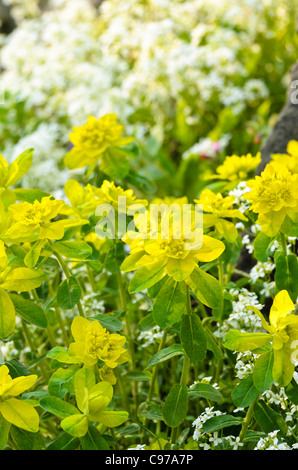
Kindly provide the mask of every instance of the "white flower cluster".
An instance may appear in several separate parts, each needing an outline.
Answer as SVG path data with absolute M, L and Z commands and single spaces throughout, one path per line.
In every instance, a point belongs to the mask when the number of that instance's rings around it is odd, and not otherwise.
M 288 0 L 207 0 L 191 0 L 184 2 L 177 0 L 129 0 L 122 2 L 115 0 L 104 1 L 98 11 L 89 0 L 48 0 L 46 9 L 40 11 L 37 0 L 6 0 L 14 9 L 19 25 L 4 41 L 2 52 L 2 87 L 10 94 L 9 105 L 24 102 L 25 118 L 15 132 L 14 141 L 20 137 L 22 148 L 32 133 L 34 142 L 39 141 L 36 159 L 44 161 L 44 154 L 57 166 L 66 139 L 54 133 L 51 126 L 58 123 L 61 136 L 67 136 L 72 127 L 82 125 L 89 115 L 99 116 L 109 112 L 116 112 L 128 131 L 140 138 L 149 132 L 160 140 L 175 124 L 177 115 L 189 126 L 199 127 L 205 120 L 206 108 L 214 114 L 228 106 L 234 114 L 241 112 L 257 100 L 264 100 L 269 94 L 264 81 L 250 75 L 250 64 L 255 63 L 260 55 L 262 40 L 275 38 L 276 29 L 285 28 L 289 22 Z M 46 190 L 51 179 L 46 172 L 53 174 L 52 168 L 43 167 L 41 171 L 34 167 L 30 173 L 34 182 L 39 177 L 41 187 Z M 11 145 L 7 136 L 3 153 L 10 155 Z M 208 147 L 210 153 L 210 142 L 200 140 L 199 149 Z M 64 174 L 58 182 L 55 174 L 55 185 L 64 184 Z M 263 19 L 271 17 L 271 21 L 265 25 Z M 49 126 L 49 132 L 45 138 L 45 126 Z M 225 147 L 219 138 L 220 146 Z
M 280 435 L 278 438 L 279 429 L 268 434 L 265 438 L 261 438 L 256 445 L 254 449 L 255 450 L 290 450 L 292 449 L 284 440 Z M 294 444 L 293 449 L 297 448 L 297 444 Z
M 238 209 L 243 213 L 244 213 L 249 210 L 250 204 L 247 200 L 243 198 L 243 196 L 246 192 L 250 192 L 252 190 L 247 186 L 245 181 L 243 181 L 238 184 L 236 188 L 230 191 L 229 190 L 229 195 L 231 195 L 235 197 L 235 202 L 234 202 Z M 245 228 L 241 222 L 235 227 L 241 229 L 241 228 Z
M 248 306 L 253 306 L 260 310 L 263 306 L 260 304 L 256 293 L 249 291 L 245 288 L 236 289 L 232 288 L 229 292 L 233 297 L 232 304 L 233 311 L 229 316 L 222 324 L 218 324 L 218 329 L 213 333 L 218 337 L 224 337 L 229 330 L 235 329 L 246 332 L 252 332 L 262 330 L 262 325 L 261 320 Z
M 260 279 L 270 279 L 270 275 L 273 271 L 275 268 L 275 264 L 270 259 L 266 262 L 257 262 L 255 266 L 250 270 L 250 277 L 252 282 L 254 283 L 258 281 Z
M 141 332 L 138 336 L 138 341 L 142 342 L 141 347 L 145 349 L 149 346 L 153 344 L 159 343 L 163 335 L 163 331 L 161 330 L 159 326 L 156 325 L 151 329 L 144 331 Z

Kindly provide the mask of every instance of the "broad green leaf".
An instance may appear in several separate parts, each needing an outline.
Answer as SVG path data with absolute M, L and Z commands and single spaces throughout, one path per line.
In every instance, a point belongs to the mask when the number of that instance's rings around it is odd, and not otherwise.
M 76 438 L 67 434 L 63 434 L 56 439 L 50 444 L 47 446 L 47 450 L 75 450 L 79 447 L 80 443 L 80 442 L 79 438 Z
M 131 380 L 138 381 L 146 381 L 150 382 L 152 378 L 152 374 L 148 371 L 143 371 L 145 372 L 139 371 L 130 371 L 132 372 L 128 372 L 125 376 L 125 378 L 129 379 L 131 382 Z
M 8 439 L 8 437 L 11 425 L 8 421 L 7 422 L 1 414 L 0 415 L 0 450 L 3 450 L 5 447 L 7 443 Z
M 84 413 L 88 413 L 89 409 L 88 410 L 89 403 L 88 398 L 89 400 L 89 394 L 88 390 L 92 388 L 95 384 L 95 377 L 91 369 L 87 368 L 84 368 L 77 371 L 74 378 L 74 383 L 77 406 Z
M 286 256 L 282 253 L 278 253 L 275 257 L 276 270 L 275 271 L 275 280 L 278 291 L 287 290 L 292 300 L 295 302 L 297 298 L 298 294 L 298 263 L 296 255 L 290 254 Z
M 47 357 L 54 360 L 59 361 L 57 362 L 68 364 L 81 363 L 81 359 L 77 358 L 76 357 L 69 354 L 67 350 L 59 346 L 56 346 L 49 351 L 46 356 Z
M 212 417 L 206 421 L 203 425 L 203 429 L 205 433 L 211 433 L 227 427 L 235 426 L 240 425 L 243 421 L 243 419 L 241 418 L 226 414 L 222 415 Z
M 195 313 L 190 315 L 184 315 L 181 322 L 181 329 L 180 331 L 181 343 L 187 355 L 193 364 L 198 365 L 201 360 L 203 360 L 206 355 L 207 351 L 207 340 L 205 332 L 200 319 Z
M 273 381 L 272 372 L 274 357 L 273 351 L 269 351 L 260 355 L 260 357 L 256 360 L 253 372 L 253 379 L 255 387 L 261 392 L 265 392 L 269 388 Z
M 75 277 L 71 276 L 70 278 L 63 281 L 58 288 L 57 295 L 57 301 L 59 305 L 62 309 L 68 310 L 73 308 L 79 301 L 81 297 L 81 289 Z
M 267 434 L 274 431 L 279 429 L 284 437 L 287 432 L 287 426 L 282 416 L 276 412 L 270 407 L 266 405 L 264 401 L 260 400 L 256 405 L 254 411 L 255 416 L 257 420 L 263 431 Z
M 189 278 L 185 280 L 197 298 L 205 305 L 211 308 L 215 309 L 221 306 L 223 301 L 223 296 L 221 287 L 219 281 L 213 276 L 208 273 L 197 267 L 193 271 Z
M 140 404 L 138 412 L 139 416 L 142 417 L 152 420 L 161 420 L 163 419 L 162 414 L 162 406 L 158 403 L 151 401 L 147 401 Z
M 295 379 L 293 378 L 290 383 L 290 384 L 286 386 L 285 391 L 285 392 L 287 396 L 293 404 L 297 406 L 298 404 L 298 385 Z
M 109 450 L 109 446 L 107 442 L 102 436 L 98 430 L 93 425 L 89 424 L 88 430 L 86 434 L 80 438 L 80 439 L 82 446 L 82 450 Z
M 226 348 L 234 351 L 245 352 L 243 351 L 253 350 L 262 346 L 267 343 L 273 340 L 270 334 L 264 333 L 243 333 L 237 330 L 230 330 L 226 335 L 224 344 L 222 345 Z
M 87 243 L 83 241 L 60 241 L 53 244 L 53 249 L 59 254 L 69 259 L 84 259 L 92 254 L 92 247 Z
M 45 274 L 42 272 L 35 269 L 25 268 L 16 268 L 9 272 L 5 277 L 5 279 L 1 286 L 4 289 L 20 292 L 24 292 L 32 290 L 38 288 L 42 283 L 45 279 Z
M 101 415 L 98 415 L 100 423 L 104 425 L 104 426 L 111 427 L 111 428 L 120 426 L 122 424 L 128 419 L 129 415 L 126 411 L 116 411 L 108 409 L 106 409 L 99 414 Z
M 27 149 L 18 156 L 9 166 L 8 179 L 5 186 L 12 186 L 20 180 L 22 176 L 26 174 L 30 168 L 32 164 L 33 156 L 34 149 Z
M 6 338 L 14 331 L 16 319 L 15 318 L 15 310 L 14 305 L 9 296 L 7 292 L 0 288 L 0 338 Z
M 33 406 L 26 402 L 19 399 L 13 398 L 8 399 L 0 402 L 0 412 L 7 421 L 16 426 L 31 432 L 37 432 L 39 428 L 39 416 L 37 412 Z
M 238 408 L 246 408 L 256 399 L 259 394 L 259 392 L 256 388 L 253 382 L 253 377 L 251 374 L 250 376 L 241 381 L 233 390 L 231 395 L 234 403 Z
M 30 323 L 35 325 L 40 328 L 47 328 L 47 319 L 44 312 L 40 306 L 33 302 L 25 299 L 21 295 L 15 294 L 10 294 L 10 298 L 14 305 L 16 313 L 22 317 L 25 320 Z
M 69 416 L 61 421 L 61 426 L 63 430 L 74 437 L 81 437 L 85 435 L 87 433 L 88 429 L 88 419 L 85 415 L 81 414 L 77 414 Z
M 62 399 L 67 393 L 73 393 L 74 389 L 73 382 L 75 374 L 79 367 L 75 366 L 67 368 L 60 368 L 55 371 L 51 377 L 48 383 L 48 390 L 49 394 L 57 397 Z
M 57 397 L 53 396 L 49 396 L 42 398 L 40 401 L 40 406 L 45 410 L 63 419 L 69 416 L 80 413 L 78 409 L 74 406 L 69 403 L 64 401 Z
M 35 200 L 41 202 L 41 201 L 43 197 L 48 197 L 51 195 L 50 194 L 38 189 L 31 189 L 17 188 L 13 190 L 17 198 L 17 200 L 27 202 L 33 204 Z
M 186 310 L 186 302 L 187 300 L 186 287 L 184 282 L 177 282 L 172 278 L 170 276 L 159 292 L 154 302 L 153 307 L 153 317 L 159 327 L 166 328 L 180 321 Z
M 189 394 L 189 399 L 195 399 L 201 397 L 206 399 L 209 401 L 213 401 L 218 403 L 222 402 L 224 397 L 223 396 L 221 392 L 213 387 L 212 385 L 208 384 L 201 383 L 195 385 L 188 390 Z
M 175 384 L 171 389 L 166 399 L 163 409 L 163 419 L 167 425 L 174 428 L 182 424 L 186 416 L 188 407 L 188 390 L 186 386 L 179 384 Z
M 281 232 L 289 236 L 298 238 L 298 223 L 290 218 L 287 214 L 286 216 L 283 223 L 281 227 Z
M 24 259 L 24 261 L 25 265 L 29 268 L 34 268 L 37 263 L 40 256 L 41 251 L 43 247 L 45 240 L 37 240 L 39 241 L 35 242 L 27 253 Z
M 217 343 L 216 340 L 211 332 L 207 329 L 205 329 L 205 333 L 207 341 L 207 350 L 211 351 L 214 355 L 215 359 L 219 360 L 223 359 L 224 355 Z
M 10 431 L 12 439 L 19 450 L 45 450 L 45 442 L 43 437 L 41 433 L 37 432 L 33 433 L 19 428 L 15 426 L 12 426 Z
M 122 322 L 117 318 L 111 315 L 107 314 L 98 314 L 89 318 L 91 319 L 91 318 L 99 321 L 100 324 L 105 328 L 110 331 L 115 332 L 122 330 L 123 328 Z
M 139 269 L 134 275 L 130 282 L 129 289 L 129 293 L 134 293 L 146 290 L 147 289 L 152 286 L 163 278 L 165 274 L 165 264 L 162 264 L 158 263 L 152 263 L 151 265 L 145 266 Z
M 269 237 L 261 231 L 257 236 L 254 241 L 254 254 L 256 259 L 260 262 L 264 262 L 268 261 L 268 253 L 270 246 L 274 239 Z
M 145 370 L 150 368 L 160 363 L 168 360 L 178 355 L 183 355 L 184 353 L 182 346 L 179 344 L 175 344 L 167 348 L 165 348 L 155 354 L 150 360 Z

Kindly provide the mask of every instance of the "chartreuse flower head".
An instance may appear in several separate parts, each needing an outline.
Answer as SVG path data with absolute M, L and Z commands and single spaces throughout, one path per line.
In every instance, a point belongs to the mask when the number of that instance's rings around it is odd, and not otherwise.
M 277 164 L 281 164 L 288 169 L 290 173 L 294 174 L 298 174 L 298 141 L 292 140 L 288 143 L 287 148 L 287 153 L 285 154 L 273 154 L 272 157 L 273 162 L 276 162 Z
M 10 375 L 8 367 L 5 365 L 0 366 L 0 413 L 6 421 L 18 427 L 31 432 L 37 432 L 39 428 L 39 415 L 31 404 L 20 399 L 15 398 L 30 388 L 37 380 L 37 375 L 21 376 L 13 379 Z
M 105 363 L 106 366 L 113 369 L 119 364 L 127 362 L 129 358 L 127 350 L 123 347 L 127 339 L 123 335 L 109 333 L 97 320 L 90 321 L 81 317 L 75 317 L 72 323 L 71 329 L 73 337 L 75 341 L 69 345 L 69 354 L 78 360 L 73 361 L 76 362 L 82 362 L 86 367 L 90 367 L 96 364 L 99 360 Z
M 204 219 L 203 223 L 205 228 L 214 226 L 219 234 L 229 242 L 234 243 L 238 235 L 237 229 L 231 221 L 225 220 L 227 218 L 234 219 L 234 218 L 245 221 L 249 220 L 237 209 L 233 209 L 233 205 L 235 200 L 234 196 L 223 197 L 221 193 L 216 194 L 209 189 L 206 189 L 202 191 L 199 199 L 193 201 L 196 203 L 202 204 L 204 213 Z
M 242 156 L 233 155 L 226 157 L 223 163 L 217 167 L 216 172 L 215 178 L 225 180 L 237 184 L 241 181 L 243 181 L 250 177 L 252 172 L 256 169 L 261 162 L 261 155 L 259 151 L 255 157 L 250 154 Z
M 132 142 L 135 138 L 127 137 L 122 137 L 123 130 L 123 126 L 117 123 L 117 114 L 107 114 L 98 119 L 89 115 L 87 122 L 80 127 L 74 127 L 72 132 L 69 137 L 70 141 L 74 146 L 66 155 L 64 159 L 65 166 L 70 169 L 82 168 L 86 166 L 90 166 L 94 167 L 100 160 L 100 167 L 103 172 L 115 177 L 119 176 L 122 171 L 128 172 L 126 161 L 127 155 L 123 149 L 117 148 Z
M 269 343 L 272 345 L 273 356 L 272 379 L 282 386 L 287 386 L 290 382 L 293 376 L 295 368 L 294 362 L 292 361 L 294 350 L 298 343 L 298 316 L 291 313 L 295 310 L 295 306 L 286 290 L 281 290 L 275 297 L 269 315 L 269 322 L 268 324 L 261 312 L 254 306 L 248 306 L 246 307 L 255 312 L 262 320 L 262 326 L 268 333 L 243 333 L 233 330 L 228 333 L 224 344 L 226 348 L 242 352 L 250 350 L 253 351 Z
M 11 220 L 10 225 L 6 232 L 1 238 L 8 240 L 28 241 L 61 239 L 64 235 L 65 228 L 84 224 L 87 222 L 77 219 L 65 219 L 56 221 L 52 221 L 60 214 L 65 203 L 61 200 L 56 200 L 51 196 L 41 198 L 41 201 L 37 200 L 32 203 L 26 202 L 13 204 L 9 206 L 8 210 Z
M 8 188 L 16 184 L 20 180 L 23 175 L 27 173 L 30 168 L 32 164 L 33 154 L 33 149 L 28 149 L 20 155 L 10 164 L 8 164 L 4 157 L 0 153 L 0 188 Z
M 298 174 L 292 174 L 283 164 L 275 162 L 270 162 L 265 168 L 261 175 L 252 180 L 247 182 L 247 186 L 253 190 L 244 194 L 243 198 L 248 200 L 251 204 L 251 209 L 258 214 L 258 223 L 265 234 L 270 237 L 275 237 L 280 230 L 283 231 L 282 226 L 287 216 L 293 224 L 298 222 Z

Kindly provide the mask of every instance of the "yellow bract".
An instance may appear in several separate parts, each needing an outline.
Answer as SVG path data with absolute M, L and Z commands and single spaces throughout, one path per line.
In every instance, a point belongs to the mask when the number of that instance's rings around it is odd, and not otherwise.
M 258 218 L 258 222 L 261 226 L 262 231 L 270 237 L 275 237 L 279 231 L 287 215 L 294 220 L 297 218 L 298 208 L 298 174 L 293 175 L 289 170 L 282 165 L 276 162 L 270 162 L 265 168 L 261 175 L 246 183 L 253 190 L 244 194 L 243 198 L 247 199 L 251 204 L 251 209 L 255 212 L 259 214 Z
M 109 368 L 114 368 L 118 365 L 128 361 L 128 355 L 127 350 L 123 347 L 127 339 L 123 335 L 109 333 L 97 320 L 91 321 L 81 317 L 75 317 L 72 323 L 71 330 L 75 342 L 70 344 L 69 349 L 69 354 L 77 358 L 88 367 L 95 365 L 100 360 L 104 362 Z
M 255 156 L 248 154 L 240 157 L 235 155 L 230 156 L 226 157 L 222 165 L 218 166 L 216 170 L 217 175 L 215 176 L 219 179 L 223 179 L 232 182 L 239 182 L 247 179 L 251 172 L 255 170 L 261 162 L 261 156 L 260 152 Z
M 117 114 L 107 114 L 98 119 L 92 116 L 89 116 L 87 121 L 82 127 L 74 127 L 72 132 L 69 136 L 69 138 L 74 147 L 66 154 L 64 161 L 65 165 L 70 169 L 81 168 L 88 165 L 92 165 L 96 164 L 100 157 L 109 146 L 123 146 L 133 141 L 135 139 L 128 137 L 121 137 L 123 130 L 123 126 L 117 123 Z
M 298 141 L 291 140 L 288 144 L 287 149 L 287 154 L 273 154 L 272 156 L 272 160 L 278 164 L 283 166 L 287 168 L 292 174 L 297 174 L 298 172 Z
M 39 428 L 39 415 L 31 404 L 15 398 L 33 385 L 37 379 L 37 375 L 22 376 L 13 379 L 9 374 L 9 368 L 5 365 L 0 366 L 0 412 L 6 421 L 15 425 L 16 426 L 31 432 L 37 432 Z
M 273 338 L 274 363 L 273 368 L 273 379 L 282 386 L 286 386 L 291 381 L 295 368 L 294 362 L 291 359 L 296 344 L 298 339 L 298 316 L 291 314 L 291 312 L 295 310 L 295 306 L 286 290 L 281 290 L 275 297 L 270 311 L 269 318 L 270 324 L 268 324 L 260 311 L 252 306 L 248 306 L 261 318 L 263 327 Z
M 232 208 L 235 200 L 234 196 L 223 197 L 221 193 L 216 194 L 208 189 L 202 191 L 199 199 L 193 201 L 198 204 L 202 204 L 204 213 L 206 212 L 210 214 L 204 214 L 204 229 L 214 225 L 220 235 L 230 242 L 234 242 L 238 236 L 238 232 L 233 223 L 223 219 L 230 218 L 236 218 L 244 221 L 248 220 L 243 213 L 236 209 Z
M 122 211 L 126 212 L 128 207 L 134 205 L 138 205 L 147 206 L 148 202 L 143 199 L 137 199 L 132 189 L 124 190 L 121 186 L 116 186 L 114 182 L 112 181 L 105 180 L 100 188 L 94 188 L 94 192 L 98 199 L 98 204 L 108 204 L 112 206 L 116 211 Z M 126 198 L 125 205 L 121 206 L 121 204 L 119 205 L 120 198 Z
M 13 204 L 9 206 L 8 213 L 10 217 L 10 223 L 8 228 L 2 238 L 6 240 L 32 241 L 38 239 L 61 239 L 64 235 L 64 231 L 66 227 L 81 225 L 87 222 L 76 219 L 67 219 L 51 222 L 55 217 L 62 212 L 62 209 L 65 203 L 61 200 L 54 200 L 51 195 L 47 197 L 43 197 L 41 201 L 36 200 L 32 203 L 26 202 Z

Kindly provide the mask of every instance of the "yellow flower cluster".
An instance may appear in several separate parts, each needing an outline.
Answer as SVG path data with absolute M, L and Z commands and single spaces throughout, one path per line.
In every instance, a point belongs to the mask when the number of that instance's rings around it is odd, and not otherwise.
M 129 357 L 127 350 L 123 347 L 127 339 L 123 335 L 109 333 L 97 320 L 91 321 L 81 317 L 75 317 L 72 323 L 71 329 L 73 337 L 75 341 L 69 345 L 69 354 L 79 359 L 85 366 L 90 367 L 96 364 L 99 360 L 104 362 L 106 366 L 113 369 L 119 364 L 127 362 Z
M 253 190 L 243 195 L 251 204 L 251 209 L 258 214 L 258 222 L 261 226 L 262 231 L 270 237 L 275 237 L 279 232 L 287 215 L 293 222 L 297 222 L 298 212 L 298 174 L 292 174 L 281 162 L 274 161 L 267 164 L 261 175 L 252 180 L 247 182 L 247 186 Z
M 65 166 L 70 169 L 81 168 L 85 166 L 96 164 L 103 153 L 107 150 L 109 146 L 123 146 L 133 141 L 135 139 L 128 137 L 121 137 L 123 130 L 123 126 L 117 123 L 117 114 L 107 114 L 98 119 L 92 116 L 89 116 L 87 121 L 82 127 L 74 127 L 72 132 L 69 137 L 70 141 L 73 145 L 73 148 L 66 154 L 64 161 Z
M 248 154 L 240 157 L 235 155 L 230 156 L 226 157 L 222 165 L 219 165 L 216 170 L 216 178 L 233 182 L 237 183 L 241 181 L 246 180 L 251 173 L 256 169 L 261 162 L 261 156 L 260 152 L 255 156 Z

